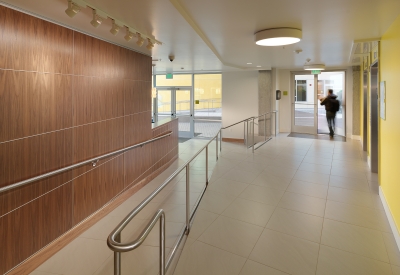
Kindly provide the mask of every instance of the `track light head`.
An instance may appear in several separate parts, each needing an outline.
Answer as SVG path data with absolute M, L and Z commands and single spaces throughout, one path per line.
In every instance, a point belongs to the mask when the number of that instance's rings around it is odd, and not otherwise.
M 102 19 L 98 14 L 97 16 L 96 10 L 93 10 L 93 18 L 91 22 L 90 22 L 92 26 L 94 26 L 96 28 L 102 23 Z
M 128 41 L 129 41 L 133 38 L 134 34 L 130 31 L 129 32 L 129 28 L 126 28 L 126 35 L 124 37 L 125 40 Z
M 114 21 L 116 20 L 113 20 L 112 27 L 110 30 L 110 32 L 114 35 L 116 35 L 119 31 L 121 27 Z
M 144 43 L 144 38 L 142 37 L 140 33 L 137 33 L 137 34 L 138 39 L 136 43 L 140 48 Z
M 80 11 L 80 7 L 74 3 L 73 4 L 72 0 L 68 0 L 68 7 L 65 11 L 65 12 L 68 16 L 72 18 Z
M 148 43 L 146 47 L 149 51 L 150 50 L 154 47 L 154 43 L 148 38 Z

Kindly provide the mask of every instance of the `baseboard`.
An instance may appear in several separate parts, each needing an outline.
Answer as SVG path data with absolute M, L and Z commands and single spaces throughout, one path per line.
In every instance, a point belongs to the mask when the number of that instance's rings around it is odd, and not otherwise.
M 396 241 L 397 246 L 400 252 L 400 234 L 398 230 L 393 217 L 391 213 L 390 209 L 388 205 L 384 194 L 383 191 L 379 185 L 379 195 L 381 200 L 387 217 L 393 234 Z
M 229 142 L 237 142 L 244 143 L 244 139 L 227 138 L 222 138 L 222 141 Z
M 370 156 L 367 156 L 367 161 L 369 168 L 370 170 L 371 168 L 371 160 Z
M 178 155 L 172 158 L 172 159 L 152 173 L 126 189 L 116 197 L 110 201 L 101 208 L 65 233 L 37 252 L 12 269 L 6 272 L 7 275 L 26 275 L 30 274 L 43 263 L 47 260 L 96 223 L 110 213 L 129 198 L 137 192 L 148 183 L 168 168 L 178 157 Z

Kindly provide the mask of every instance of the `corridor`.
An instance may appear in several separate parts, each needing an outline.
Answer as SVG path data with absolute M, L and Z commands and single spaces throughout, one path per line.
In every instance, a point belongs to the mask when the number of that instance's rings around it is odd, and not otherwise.
M 167 274 L 184 275 L 206 274 L 211 275 L 238 274 L 242 275 L 281 274 L 372 274 L 400 274 L 400 255 L 379 198 L 377 176 L 369 172 L 358 141 L 349 140 L 345 142 L 286 137 L 288 134 L 282 134 L 264 145 L 253 154 L 240 144 L 223 143 L 219 160 L 215 163 L 215 143 L 210 145 L 210 169 L 212 173 L 210 183 L 201 203 L 192 228 L 175 269 L 173 265 Z M 38 268 L 32 275 L 54 274 L 113 274 L 113 256 L 106 244 L 106 237 L 121 219 L 142 200 L 174 170 L 206 143 L 201 140 L 191 140 L 180 144 L 180 158 L 168 170 L 67 246 Z M 167 232 L 166 248 L 171 248 L 178 234 L 184 225 L 184 177 L 183 173 L 153 200 L 123 232 L 122 241 L 131 240 L 157 209 L 162 207 L 166 210 Z M 158 274 L 158 226 L 140 248 L 132 252 L 123 254 L 122 265 L 125 274 Z M 204 184 L 204 157 L 202 153 L 191 167 L 191 205 L 195 200 Z

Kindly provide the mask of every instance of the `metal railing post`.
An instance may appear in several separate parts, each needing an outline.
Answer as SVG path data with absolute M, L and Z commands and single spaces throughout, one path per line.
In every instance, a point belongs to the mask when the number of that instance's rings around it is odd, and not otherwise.
M 121 275 L 121 252 L 116 252 L 115 250 L 114 255 L 114 275 Z M 116 236 L 115 241 L 120 243 L 121 241 L 121 233 L 120 233 Z
M 264 141 L 266 141 L 266 114 L 264 114 Z
M 206 147 L 206 185 L 207 187 L 209 182 L 208 181 L 208 144 Z
M 222 150 L 222 130 L 219 131 L 220 139 L 220 153 Z
M 216 137 L 215 136 L 216 144 L 216 159 L 218 162 L 218 133 Z
M 186 235 L 188 235 L 190 230 L 190 189 L 189 184 L 190 178 L 189 173 L 190 175 L 189 164 L 187 164 L 186 167 Z
M 165 275 L 165 266 L 166 268 L 165 261 L 165 242 L 166 238 L 165 233 L 165 214 L 163 213 L 160 218 L 160 258 L 159 262 L 160 266 L 160 275 Z
M 244 128 L 244 133 L 243 131 L 244 137 L 244 143 L 247 147 L 246 134 L 246 123 L 244 120 L 243 124 Z
M 254 130 L 255 126 L 254 128 L 255 120 L 253 117 L 252 133 L 253 131 L 252 140 L 252 152 L 254 155 L 254 149 L 255 135 Z

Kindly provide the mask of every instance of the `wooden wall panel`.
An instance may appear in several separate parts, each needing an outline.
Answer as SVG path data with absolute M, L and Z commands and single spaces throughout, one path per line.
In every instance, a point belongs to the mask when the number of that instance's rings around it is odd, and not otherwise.
M 17 209 L 9 214 L 0 218 L 0 273 L 3 274 L 10 269 L 24 260 L 72 227 L 71 211 L 72 207 L 71 203 L 72 187 L 72 182 L 61 187 L 46 195 L 41 197 L 22 207 Z
M 73 128 L 73 161 L 75 163 L 108 153 L 124 147 L 124 117 L 123 117 L 80 126 Z
M 128 50 L 106 42 L 74 31 L 74 74 L 77 75 L 93 76 L 111 78 L 116 78 L 121 79 L 125 78 L 125 71 L 130 68 L 126 66 L 126 58 Z
M 120 79 L 114 78 L 92 77 L 75 76 L 73 82 L 73 104 L 74 108 L 73 113 L 74 126 L 120 117 L 124 116 L 124 96 L 123 83 Z
M 72 126 L 71 109 L 72 105 L 71 88 L 71 76 L 37 73 L 6 70 L 0 70 L 0 142 L 21 138 L 48 132 L 71 127 Z
M 0 54 L 0 69 L 6 69 L 45 72 L 68 74 L 72 73 L 73 35 L 73 31 L 69 29 L 65 28 L 2 6 L 0 6 Z
M 151 57 L 143 55 L 4 7 L 0 7 L 0 187 L 101 155 L 143 141 L 172 129 L 177 132 L 177 122 L 173 121 L 155 129 L 151 128 Z M 173 136 L 120 155 L 101 160 L 94 167 L 90 164 L 0 194 L 0 275 L 9 270 L 98 210 L 128 186 L 133 186 L 143 179 L 151 178 L 151 174 L 177 156 L 177 138 Z
M 103 164 L 97 165 L 90 170 L 73 180 L 74 190 L 74 207 L 73 216 L 74 225 L 78 223 L 99 209 L 119 193 L 124 187 L 124 159 L 123 154 L 107 161 Z

